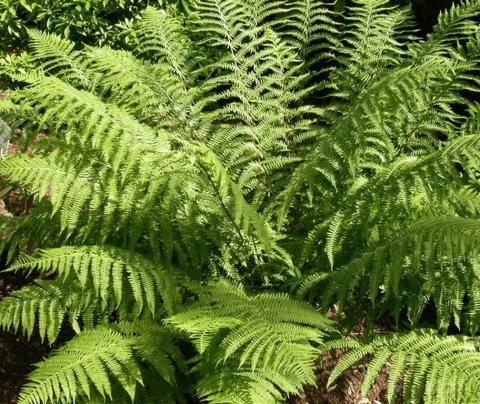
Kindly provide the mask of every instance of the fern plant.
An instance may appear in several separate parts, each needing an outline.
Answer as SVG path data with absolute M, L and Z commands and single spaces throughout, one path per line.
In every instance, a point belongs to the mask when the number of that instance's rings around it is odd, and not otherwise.
M 26 215 L 2 218 L 0 242 L 12 261 L 10 269 L 37 273 L 39 279 L 0 302 L 0 325 L 55 342 L 63 325 L 78 334 L 38 366 L 21 392 L 20 403 L 75 402 L 180 402 L 193 395 L 212 403 L 278 403 L 315 380 L 313 370 L 320 352 L 337 347 L 351 348 L 332 375 L 332 379 L 366 355 L 374 355 L 362 391 L 366 393 L 383 364 L 392 362 L 389 396 L 393 398 L 402 378 L 404 402 L 476 402 L 479 388 L 476 332 L 480 324 L 478 253 L 480 200 L 478 182 L 479 107 L 474 100 L 478 89 L 479 34 L 475 19 L 480 13 L 480 1 L 466 0 L 442 14 L 432 35 L 419 39 L 411 11 L 382 0 L 359 0 L 344 9 L 334 2 L 317 0 L 194 0 L 185 14 L 148 8 L 135 29 L 141 44 L 135 52 L 91 47 L 81 50 L 61 37 L 30 31 L 33 67 L 27 69 L 3 68 L 20 85 L 0 105 L 1 117 L 11 126 L 22 127 L 25 152 L 0 160 L 0 175 L 35 200 Z M 387 314 L 400 330 L 388 336 L 367 335 L 358 342 L 338 336 L 365 316 L 371 322 Z M 424 321 L 429 310 L 433 310 L 440 333 L 415 331 Z M 470 338 L 444 336 L 453 327 Z M 327 319 L 326 312 L 334 306 L 337 322 Z M 469 373 L 459 371 L 465 362 Z M 455 394 L 445 393 L 454 384 Z

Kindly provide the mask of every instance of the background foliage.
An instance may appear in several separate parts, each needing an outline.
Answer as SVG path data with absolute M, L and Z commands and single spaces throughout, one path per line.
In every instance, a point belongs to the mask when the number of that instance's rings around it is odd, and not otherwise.
M 164 2 L 160 0 L 149 1 L 145 0 L 72 0 L 67 1 L 45 0 L 0 0 L 0 42 L 2 51 L 24 47 L 28 28 L 35 28 L 62 35 L 79 43 L 94 44 L 105 44 L 116 45 L 128 43 L 131 39 L 125 31 L 131 26 L 132 21 L 138 18 L 140 12 L 148 5 L 164 6 Z
M 188 2 L 184 0 L 76 0 L 65 1 L 44 0 L 0 0 L 0 50 L 10 50 L 24 47 L 27 36 L 27 29 L 34 28 L 61 35 L 78 43 L 93 44 L 126 45 L 134 39 L 125 31 L 130 28 L 132 22 L 147 5 L 162 7 L 173 4 L 182 9 L 188 9 Z M 451 4 L 453 0 L 444 0 L 433 3 L 425 0 L 412 0 L 413 7 L 422 30 L 427 33 L 435 22 L 438 12 Z M 345 6 L 350 5 L 350 0 L 339 0 L 335 9 L 340 12 Z M 393 0 L 398 3 L 405 4 L 410 0 Z

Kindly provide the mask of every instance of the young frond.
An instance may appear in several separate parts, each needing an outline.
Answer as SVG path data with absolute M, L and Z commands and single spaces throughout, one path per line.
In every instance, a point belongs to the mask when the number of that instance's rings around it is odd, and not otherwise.
M 188 68 L 191 44 L 189 38 L 185 35 L 180 18 L 173 16 L 164 10 L 159 10 L 149 6 L 144 12 L 142 20 L 138 24 L 136 29 L 140 42 L 140 55 L 151 57 L 156 61 L 164 62 L 178 78 L 185 82 L 188 78 Z

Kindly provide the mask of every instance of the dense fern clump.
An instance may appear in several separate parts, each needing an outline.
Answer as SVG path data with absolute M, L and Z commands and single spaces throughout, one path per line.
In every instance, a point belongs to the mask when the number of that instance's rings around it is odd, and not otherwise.
M 410 8 L 392 6 L 387 0 L 358 0 L 344 10 L 331 0 L 191 0 L 184 14 L 148 8 L 134 30 L 141 46 L 133 52 L 93 47 L 80 49 L 58 36 L 30 31 L 33 68 L 3 67 L 18 86 L 0 105 L 0 115 L 10 126 L 21 127 L 24 152 L 0 160 L 0 176 L 34 200 L 26 215 L 2 216 L 0 244 L 11 261 L 10 269 L 36 273 L 38 280 L 0 301 L 0 325 L 55 342 L 62 327 L 70 327 L 77 335 L 36 367 L 20 395 L 19 403 L 78 402 L 123 402 L 156 403 L 180 402 L 193 395 L 212 403 L 276 403 L 302 390 L 302 385 L 315 381 L 313 370 L 321 352 L 336 348 L 349 348 L 330 380 L 365 356 L 372 358 L 362 387 L 365 395 L 385 363 L 390 366 L 389 399 L 400 393 L 408 403 L 474 403 L 480 401 L 480 343 L 476 335 L 480 325 L 480 266 L 477 247 L 480 241 L 479 130 L 480 103 L 473 101 L 479 91 L 480 34 L 475 20 L 480 14 L 480 0 L 466 0 L 442 13 L 432 34 L 419 39 Z M 350 326 L 365 318 L 371 326 L 379 316 L 388 316 L 399 330 L 383 336 L 371 331 L 357 340 L 345 337 Z M 425 314 L 434 312 L 435 323 L 425 324 Z M 336 322 L 325 317 L 333 306 Z

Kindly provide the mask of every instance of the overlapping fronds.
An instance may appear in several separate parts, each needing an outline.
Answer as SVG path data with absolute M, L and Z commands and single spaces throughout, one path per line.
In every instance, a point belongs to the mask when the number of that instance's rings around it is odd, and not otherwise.
M 476 262 L 468 258 L 476 256 L 479 242 L 480 229 L 478 220 L 453 217 L 426 219 L 413 225 L 409 229 L 400 230 L 388 240 L 371 246 L 369 250 L 332 273 L 320 273 L 307 276 L 298 289 L 301 296 L 320 286 L 326 308 L 331 303 L 339 303 L 342 310 L 360 290 L 366 291 L 372 304 L 378 304 L 377 299 L 386 300 L 393 299 L 397 301 L 395 314 L 397 318 L 402 307 L 407 306 L 411 322 L 416 322 L 431 298 L 435 304 L 439 328 L 447 329 L 452 321 L 459 329 L 466 318 L 462 318 L 461 314 L 467 301 L 466 316 L 472 316 L 472 309 L 476 314 L 478 304 L 475 290 L 478 286 L 478 271 Z M 475 324 L 475 314 L 469 324 L 472 330 L 477 330 L 480 324 Z
M 32 56 L 24 66 L 1 64 L 0 69 L 19 85 L 0 104 L 0 114 L 10 127 L 21 126 L 21 145 L 26 152 L 0 160 L 0 178 L 8 183 L 9 205 L 23 204 L 0 222 L 0 244 L 8 260 L 27 250 L 12 266 L 48 277 L 11 294 L 0 303 L 0 325 L 54 342 L 63 323 L 80 335 L 43 363 L 32 375 L 21 396 L 21 403 L 109 401 L 147 403 L 185 401 L 193 395 L 214 403 L 276 403 L 301 390 L 305 383 L 314 382 L 313 367 L 326 339 L 331 340 L 332 323 L 321 314 L 334 305 L 337 317 L 347 326 L 389 314 L 397 324 L 429 322 L 446 333 L 456 327 L 463 335 L 480 330 L 480 266 L 478 257 L 480 200 L 479 173 L 480 107 L 473 101 L 480 91 L 479 0 L 462 0 L 440 15 L 437 27 L 424 39 L 418 39 L 410 8 L 395 6 L 388 0 L 356 0 L 349 3 L 318 0 L 193 0 L 188 14 L 148 8 L 130 32 L 139 45 L 130 51 L 78 46 L 61 38 L 32 31 Z M 406 402 L 478 402 L 477 341 L 416 332 L 331 345 L 353 349 L 340 363 L 331 380 L 366 354 L 375 356 L 365 377 L 364 395 L 385 363 L 391 366 L 390 399 L 401 379 Z M 290 288 L 298 297 L 313 300 L 315 307 L 277 292 Z
M 200 293 L 199 301 L 167 321 L 189 335 L 202 356 L 198 368 L 201 378 L 198 389 L 200 396 L 216 403 L 223 402 L 247 403 L 276 402 L 280 396 L 279 391 L 293 393 L 304 383 L 314 381 L 312 369 L 318 353 L 318 346 L 322 341 L 322 334 L 332 328 L 332 323 L 313 309 L 304 303 L 279 294 L 259 294 L 251 297 L 237 287 L 227 284 L 211 285 Z
M 133 345 L 135 350 L 143 361 L 151 365 L 160 376 L 171 385 L 176 385 L 177 381 L 176 375 L 178 371 L 186 373 L 187 369 L 185 360 L 177 344 L 179 335 L 169 328 L 147 321 L 136 321 L 132 322 L 121 322 L 118 327 L 123 333 L 131 337 Z
M 145 307 L 154 315 L 161 297 L 169 314 L 174 312 L 178 299 L 176 288 L 171 275 L 163 268 L 148 261 L 140 255 L 114 248 L 90 246 L 65 246 L 58 248 L 39 251 L 36 256 L 22 256 L 11 266 L 10 270 L 23 269 L 37 270 L 43 273 L 53 271 L 59 275 L 60 279 L 66 280 L 72 275 L 76 277 L 81 287 L 92 290 L 105 301 L 113 298 L 118 308 L 124 298 L 125 288 L 128 288 L 127 296 L 132 296 L 134 300 L 136 309 L 140 313 Z
M 479 379 L 480 375 L 479 370 L 480 353 L 478 351 L 478 341 L 474 338 L 449 336 L 445 337 L 439 335 L 431 330 L 425 329 L 403 334 L 392 334 L 376 337 L 371 341 L 361 342 L 354 340 L 348 339 L 330 344 L 329 348 L 350 348 L 349 352 L 342 357 L 330 375 L 329 384 L 333 383 L 340 375 L 344 371 L 366 356 L 372 356 L 362 386 L 362 395 L 366 396 L 377 375 L 385 366 L 389 366 L 388 391 L 389 402 L 394 402 L 397 390 L 402 389 L 400 381 L 403 385 L 403 402 L 434 404 L 472 403 L 480 400 Z
M 38 365 L 36 370 L 32 373 L 19 398 L 19 403 L 26 404 L 33 404 L 46 403 L 54 401 L 73 402 L 80 395 L 85 394 L 90 397 L 90 391 L 97 392 L 104 398 L 112 398 L 112 386 L 115 382 L 120 384 L 133 400 L 137 384 L 141 382 L 140 370 L 133 357 L 132 346 L 132 341 L 119 333 L 106 328 L 98 328 L 93 330 L 83 332 Z
M 480 13 L 480 4 L 475 0 L 463 0 L 459 2 L 454 2 L 450 8 L 441 12 L 439 16 L 437 25 L 433 28 L 433 32 L 428 36 L 426 40 L 411 46 L 417 62 L 437 54 L 442 54 L 450 52 L 449 45 L 458 41 L 462 41 L 469 38 L 477 32 L 478 28 L 475 19 Z

